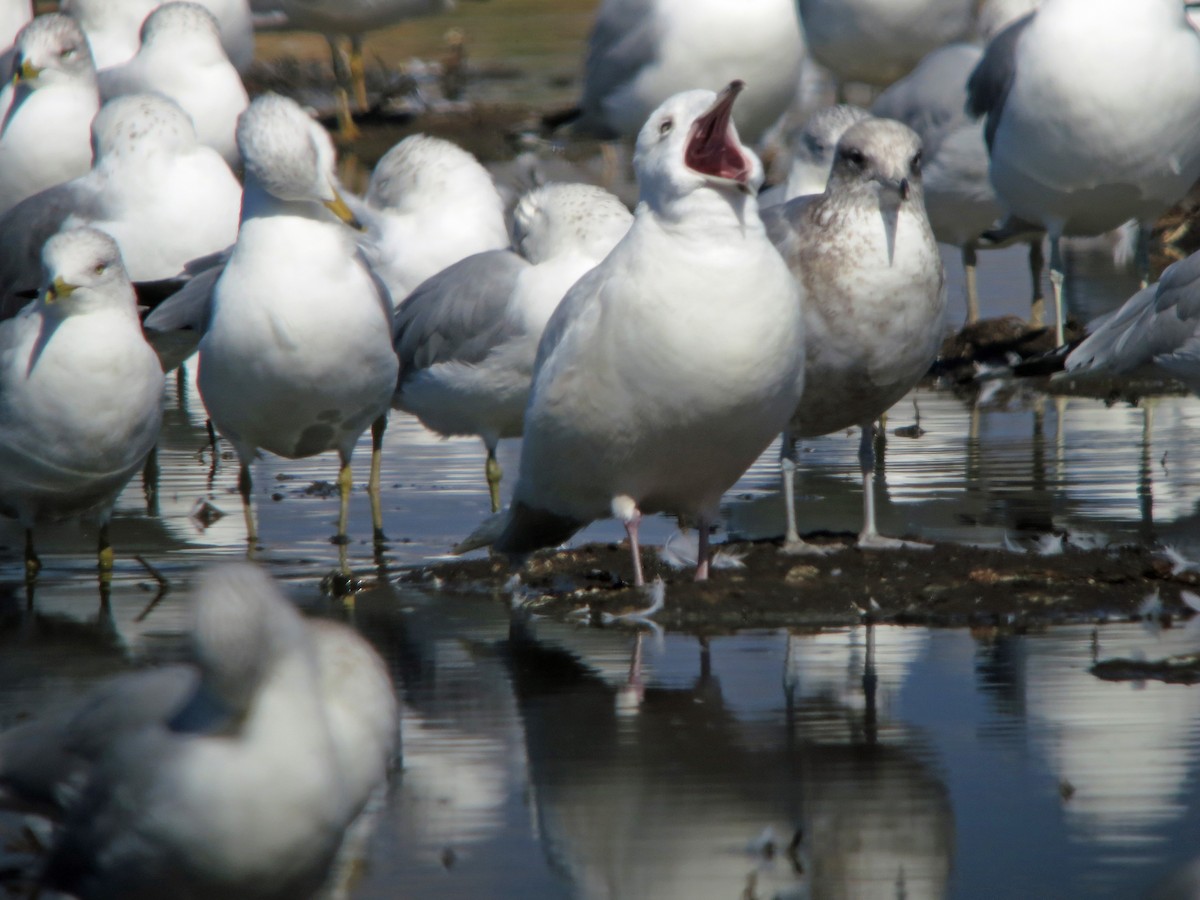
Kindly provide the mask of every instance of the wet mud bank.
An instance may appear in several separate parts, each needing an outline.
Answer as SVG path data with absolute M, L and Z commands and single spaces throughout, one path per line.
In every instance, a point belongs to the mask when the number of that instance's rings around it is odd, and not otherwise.
M 855 548 L 851 535 L 812 536 L 812 540 L 833 549 L 827 554 L 794 556 L 783 553 L 778 542 L 732 543 L 720 549 L 740 559 L 741 567 L 718 569 L 707 584 L 692 583 L 691 572 L 667 567 L 652 550 L 645 552 L 646 580 L 662 579 L 666 590 L 663 606 L 652 619 L 665 628 L 719 634 L 745 628 L 837 626 L 864 622 L 1021 629 L 1071 622 L 1129 621 L 1148 616 L 1167 628 L 1195 614 L 1180 597 L 1180 590 L 1196 591 L 1200 576 L 1152 550 L 1131 546 L 1079 550 L 1069 545 L 1051 555 L 942 543 L 925 550 L 865 551 Z M 630 588 L 628 548 L 618 544 L 591 544 L 557 553 L 536 555 L 517 571 L 501 558 L 440 562 L 407 570 L 400 581 L 452 594 L 502 593 L 540 615 L 602 624 L 634 620 L 614 619 L 650 605 L 649 593 Z

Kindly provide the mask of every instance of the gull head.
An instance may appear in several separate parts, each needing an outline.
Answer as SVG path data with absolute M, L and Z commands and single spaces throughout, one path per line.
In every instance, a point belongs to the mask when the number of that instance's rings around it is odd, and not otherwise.
M 258 96 L 239 117 L 236 136 L 238 147 L 244 163 L 246 179 L 279 200 L 292 203 L 319 203 L 339 219 L 354 228 L 362 227 L 339 192 L 334 169 L 336 158 L 332 140 L 326 131 L 293 100 L 271 93 Z
M 744 84 L 740 81 L 733 81 L 717 95 L 707 90 L 692 90 L 672 96 L 653 112 L 638 135 L 634 160 L 643 199 L 682 196 L 705 187 L 754 195 L 763 181 L 763 168 L 757 156 L 741 143 L 731 118 L 733 105 Z
M 80 83 L 95 83 L 95 67 L 86 37 L 77 22 L 68 16 L 59 14 L 48 14 L 33 19 L 17 35 L 13 60 L 12 76 L 14 83 L 33 89 L 59 84 Z
M 114 160 L 144 159 L 152 154 L 163 153 L 172 154 L 187 151 L 197 146 L 197 136 L 190 116 L 173 101 L 157 93 L 141 93 L 117 97 L 104 104 L 93 120 L 91 130 L 91 141 L 95 165 L 99 166 Z
M 279 660 L 295 648 L 306 646 L 306 632 L 298 613 L 280 593 L 267 574 L 251 563 L 233 563 L 214 567 L 202 575 L 192 598 L 192 652 L 199 667 L 208 697 L 219 702 L 223 713 L 238 721 L 245 716 L 261 686 Z
M 922 197 L 921 167 L 922 145 L 920 137 L 911 129 L 897 121 L 871 118 L 860 122 L 847 129 L 838 142 L 827 191 L 832 195 L 860 195 L 865 191 L 876 198 L 881 206 L 896 207 L 905 202 L 921 201 Z
M 117 244 L 108 234 L 93 228 L 85 227 L 61 232 L 51 237 L 45 244 L 42 251 L 43 274 L 42 295 L 43 308 L 60 316 L 108 306 L 126 306 L 135 315 L 136 301 Z
M 140 32 L 140 39 L 143 50 L 152 50 L 185 55 L 194 62 L 212 62 L 227 58 L 222 45 L 218 21 L 210 11 L 197 3 L 187 2 L 169 2 L 157 8 L 145 19 Z
M 802 126 L 787 134 L 786 143 L 791 155 L 791 167 L 788 179 L 789 197 L 823 192 L 833 163 L 838 142 L 845 131 L 858 122 L 870 117 L 870 113 L 860 107 L 848 104 L 837 104 L 820 109 L 811 115 Z
M 533 189 L 522 196 L 513 212 L 513 247 L 524 258 L 536 265 L 562 254 L 574 252 L 594 257 L 604 257 L 627 231 L 632 221 L 632 215 L 620 200 L 605 189 L 591 185 L 574 183 L 570 184 L 549 184 Z
M 449 141 L 423 134 L 413 134 L 398 142 L 378 161 L 372 173 L 366 196 L 367 203 L 375 209 L 392 211 L 398 214 L 418 213 L 432 205 L 444 203 L 451 195 L 477 192 L 494 195 L 495 189 L 490 175 L 472 154 Z

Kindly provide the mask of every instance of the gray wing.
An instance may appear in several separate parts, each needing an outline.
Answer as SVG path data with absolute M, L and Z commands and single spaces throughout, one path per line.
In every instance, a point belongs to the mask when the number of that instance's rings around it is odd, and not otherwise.
M 601 5 L 589 37 L 581 102 L 582 117 L 577 127 L 603 138 L 620 136 L 605 124 L 602 105 L 605 98 L 636 77 L 639 71 L 657 58 L 661 44 L 661 35 L 654 16 L 650 12 L 652 5 L 644 0 L 605 0 Z
M 93 208 L 92 193 L 73 181 L 44 190 L 22 201 L 0 217 L 0 299 L 0 320 L 10 318 L 29 301 L 31 292 L 36 292 L 41 282 L 41 251 L 45 241 L 58 232 L 67 218 L 74 214 L 87 217 Z
M 394 345 L 400 360 L 400 383 L 425 368 L 451 360 L 468 364 L 480 362 L 493 347 L 516 334 L 517 330 L 507 316 L 508 303 L 518 277 L 530 264 L 510 250 L 497 250 L 472 255 L 448 267 L 419 285 L 397 308 L 393 320 Z
M 876 100 L 871 108 L 872 115 L 898 120 L 918 133 L 927 147 L 934 136 L 949 127 L 968 122 L 964 106 L 967 100 L 966 83 L 983 55 L 983 51 L 975 45 L 960 43 L 947 46 L 929 53 L 910 74 L 888 87 Z
M 795 267 L 798 256 L 796 245 L 802 238 L 803 232 L 811 228 L 811 212 L 822 199 L 824 195 L 806 195 L 794 199 L 785 203 L 762 210 L 761 215 L 768 237 L 790 267 Z
M 1168 267 L 1161 276 L 1155 301 L 1155 307 L 1160 312 L 1175 308 L 1178 318 L 1190 318 L 1200 315 L 1200 251 Z
M 144 320 L 143 327 L 148 341 L 158 354 L 164 371 L 172 371 L 196 350 L 208 326 L 211 314 L 213 290 L 225 267 L 223 262 L 196 275 L 179 291 L 159 304 Z
M 1036 10 L 1015 21 L 995 36 L 986 48 L 982 59 L 972 73 L 967 83 L 968 94 L 966 111 L 974 120 L 986 115 L 985 136 L 990 151 L 992 146 L 1007 97 L 1015 77 L 1017 47 L 1022 36 L 1036 15 Z

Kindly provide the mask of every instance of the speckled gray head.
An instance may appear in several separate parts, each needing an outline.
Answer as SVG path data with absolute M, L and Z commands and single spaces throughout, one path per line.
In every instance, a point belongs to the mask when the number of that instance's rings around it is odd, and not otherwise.
M 252 182 L 272 196 L 286 202 L 317 202 L 322 204 L 341 220 L 353 227 L 361 227 L 339 193 L 334 169 L 336 158 L 332 140 L 326 131 L 293 100 L 276 94 L 265 94 L 256 98 L 238 119 L 237 142 L 244 164 L 247 183 Z
M 763 180 L 763 167 L 757 156 L 741 143 L 731 117 L 734 102 L 743 85 L 735 80 L 718 95 L 706 90 L 688 91 L 672 96 L 653 112 L 639 133 L 634 158 L 641 198 L 653 206 L 660 200 L 685 195 L 704 187 L 729 188 L 755 195 Z
M 136 315 L 136 301 L 116 242 L 107 234 L 94 228 L 86 227 L 56 233 L 47 241 L 42 250 L 43 277 L 43 307 L 63 317 L 77 311 L 111 305 L 127 305 L 131 315 Z
M 922 202 L 921 177 L 922 141 L 913 130 L 894 120 L 872 118 L 860 122 L 845 131 L 838 143 L 827 192 L 834 196 L 847 194 L 860 195 L 866 190 L 883 205 L 894 205 L 905 201 Z
M 574 250 L 592 255 L 605 255 L 627 230 L 632 222 L 632 215 L 620 200 L 608 191 L 597 186 L 582 184 L 546 184 L 522 195 L 513 213 L 513 247 L 531 263 L 537 264 L 561 253 Z
M 397 143 L 379 160 L 372 174 L 366 197 L 369 204 L 375 208 L 406 212 L 421 208 L 432 200 L 439 200 L 452 192 L 477 188 L 494 191 L 491 176 L 473 155 L 451 142 L 423 134 L 414 134 Z
M 81 82 L 94 84 L 96 79 L 94 62 L 85 35 L 76 21 L 68 16 L 57 14 L 38 16 L 26 25 L 17 35 L 11 75 L 17 84 L 33 89 L 65 82 Z
M 224 57 L 225 53 L 220 41 L 219 23 L 210 11 L 197 3 L 187 2 L 170 2 L 159 7 L 146 18 L 140 31 L 141 44 L 145 47 L 167 46 L 174 49 L 186 46 L 198 48 L 209 48 L 217 55 Z
M 160 152 L 180 152 L 196 146 L 197 140 L 192 120 L 175 102 L 159 94 L 143 93 L 114 98 L 101 107 L 92 123 L 91 134 L 93 153 L 97 164 L 107 159 L 138 157 Z

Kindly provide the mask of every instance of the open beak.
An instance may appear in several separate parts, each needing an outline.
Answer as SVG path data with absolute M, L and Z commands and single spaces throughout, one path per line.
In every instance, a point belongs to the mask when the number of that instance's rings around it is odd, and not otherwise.
M 694 171 L 713 178 L 734 182 L 743 187 L 747 187 L 751 176 L 751 164 L 730 127 L 733 103 L 744 87 L 744 82 L 735 80 L 722 90 L 713 106 L 692 123 L 684 158 L 685 164 Z
M 324 205 L 336 216 L 343 222 L 356 230 L 363 231 L 364 227 L 346 203 L 342 196 L 335 188 L 333 199 L 323 201 Z
M 54 278 L 51 284 L 46 290 L 42 298 L 46 304 L 52 304 L 59 300 L 69 297 L 77 288 L 77 286 L 67 283 L 59 276 Z

